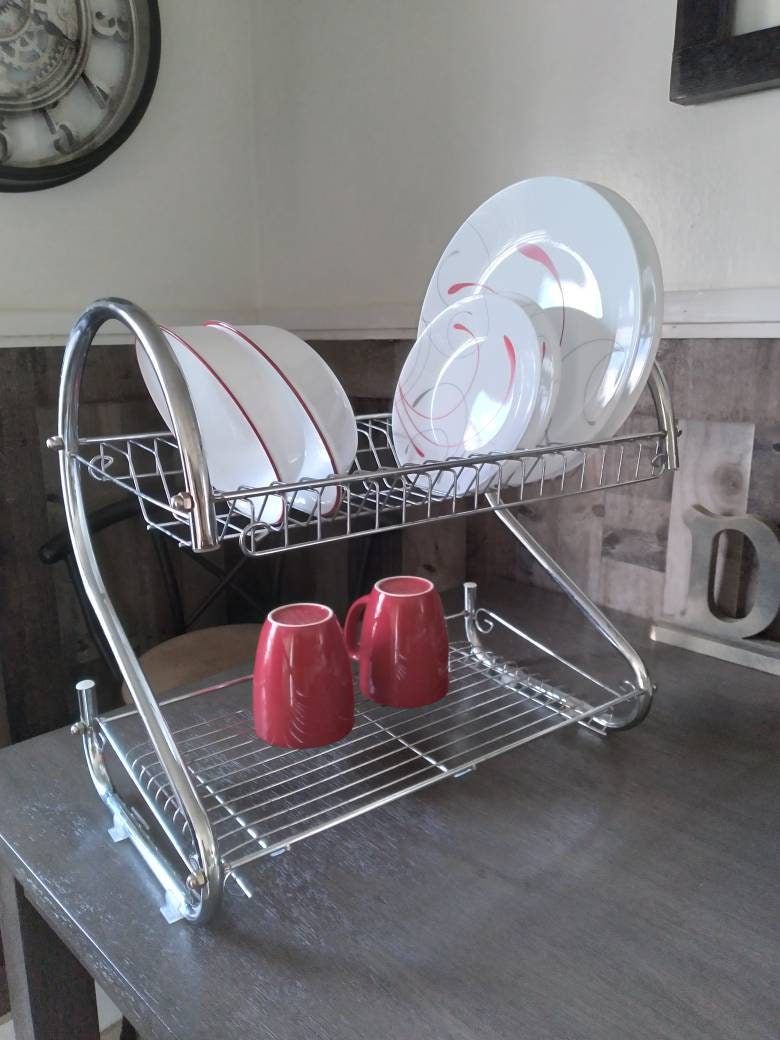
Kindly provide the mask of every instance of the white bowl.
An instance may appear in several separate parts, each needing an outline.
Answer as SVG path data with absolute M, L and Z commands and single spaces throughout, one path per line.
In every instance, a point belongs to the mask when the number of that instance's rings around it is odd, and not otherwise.
M 289 331 L 270 326 L 233 326 L 225 322 L 208 322 L 208 327 L 220 330 L 267 361 L 286 383 L 295 397 L 305 440 L 304 460 L 298 479 L 320 479 L 349 472 L 354 461 L 357 448 L 357 426 L 349 400 L 339 380 L 319 355 L 304 341 Z M 326 488 L 322 494 L 322 511 L 324 515 L 339 507 L 339 493 L 337 488 Z M 309 508 L 317 509 L 316 497 Z M 296 505 L 303 496 L 299 494 L 296 498 Z
M 174 351 L 188 385 L 203 441 L 212 484 L 220 492 L 233 492 L 241 489 L 265 487 L 275 481 L 290 482 L 297 480 L 304 460 L 305 444 L 304 431 L 297 418 L 298 403 L 289 387 L 272 366 L 238 345 L 216 329 L 198 326 L 163 330 Z M 270 496 L 263 500 L 237 500 L 234 507 L 254 520 L 273 525 L 279 524 L 284 517 L 285 505 L 282 496 Z M 172 423 L 159 382 L 141 347 L 137 344 L 137 355 L 142 376 L 165 423 L 172 429 Z

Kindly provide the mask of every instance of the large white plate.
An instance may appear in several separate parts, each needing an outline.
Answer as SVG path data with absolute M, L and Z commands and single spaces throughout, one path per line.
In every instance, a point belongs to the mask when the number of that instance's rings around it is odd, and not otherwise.
M 463 298 L 440 312 L 424 329 L 403 365 L 393 403 L 392 430 L 394 448 L 401 464 L 412 464 L 509 451 L 535 445 L 547 426 L 558 388 L 559 352 L 555 334 L 545 316 L 536 305 L 493 293 L 480 293 Z M 456 476 L 458 495 L 484 488 L 496 475 L 496 466 L 485 464 L 478 473 L 468 466 Z M 450 494 L 453 484 L 451 473 L 432 474 L 434 496 Z
M 200 326 L 162 330 L 174 351 L 188 385 L 202 437 L 211 479 L 216 489 L 226 492 L 267 486 L 275 481 L 291 482 L 297 480 L 304 460 L 305 443 L 302 425 L 295 421 L 298 404 L 288 386 L 271 365 L 239 346 L 218 330 Z M 270 496 L 263 500 L 237 500 L 234 508 L 255 520 L 274 525 L 279 524 L 284 517 L 285 503 L 281 496 Z M 137 345 L 139 367 L 150 394 L 166 425 L 172 430 L 172 423 L 159 382 L 142 349 Z
M 534 300 L 552 320 L 561 346 L 562 373 L 558 398 L 541 444 L 563 444 L 594 440 L 613 435 L 628 417 L 643 389 L 657 350 L 662 321 L 663 293 L 660 263 L 652 238 L 640 217 L 626 201 L 609 189 L 579 181 L 555 177 L 539 177 L 516 183 L 490 198 L 473 213 L 451 240 L 434 272 L 423 303 L 418 332 L 422 332 L 449 304 L 476 291 L 516 295 Z M 546 475 L 559 471 L 563 463 L 547 460 Z
M 304 432 L 305 443 L 304 460 L 298 479 L 320 479 L 349 472 L 354 461 L 357 448 L 357 427 L 349 400 L 339 380 L 323 360 L 309 345 L 289 331 L 271 326 L 233 326 L 226 322 L 214 321 L 206 324 L 236 338 L 271 364 L 290 388 L 298 403 L 298 420 Z M 339 507 L 340 493 L 336 487 L 322 490 L 322 512 L 325 516 Z M 305 494 L 310 510 L 317 510 L 317 494 L 299 493 L 296 497 L 296 505 L 301 505 Z

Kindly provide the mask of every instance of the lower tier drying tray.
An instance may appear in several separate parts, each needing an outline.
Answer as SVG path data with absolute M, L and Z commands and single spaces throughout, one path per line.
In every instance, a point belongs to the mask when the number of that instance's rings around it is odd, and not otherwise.
M 599 705 L 584 702 L 503 658 L 464 641 L 450 645 L 450 694 L 431 706 L 415 710 L 386 708 L 357 697 L 354 729 L 344 740 L 327 748 L 289 751 L 269 746 L 254 736 L 251 705 L 251 681 L 248 676 L 164 702 L 162 710 L 211 820 L 227 876 L 249 862 L 286 851 L 292 844 L 448 777 L 460 777 L 488 759 L 565 726 L 588 721 L 636 695 L 634 691 L 612 689 L 599 682 Z M 194 853 L 191 833 L 135 710 L 101 716 L 98 724 L 186 864 Z

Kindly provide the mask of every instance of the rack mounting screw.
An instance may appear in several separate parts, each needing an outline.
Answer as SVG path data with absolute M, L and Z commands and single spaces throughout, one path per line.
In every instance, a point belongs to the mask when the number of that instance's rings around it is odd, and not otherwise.
M 202 870 L 198 870 L 189 875 L 186 880 L 187 887 L 192 890 L 196 890 L 205 887 L 206 883 L 206 878 L 205 874 Z
M 63 438 L 58 435 L 54 435 L 47 438 L 46 443 L 46 447 L 51 450 L 62 450 L 64 446 Z
M 188 512 L 192 511 L 194 504 L 193 499 L 191 494 L 187 492 L 179 492 L 171 497 L 171 506 L 175 509 L 182 511 Z
M 70 729 L 70 733 L 74 736 L 81 736 L 85 734 L 89 728 L 82 720 L 71 725 Z

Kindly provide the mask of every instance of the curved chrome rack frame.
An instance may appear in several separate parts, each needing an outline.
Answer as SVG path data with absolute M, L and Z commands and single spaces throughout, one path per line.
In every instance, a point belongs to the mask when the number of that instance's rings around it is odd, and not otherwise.
M 668 388 L 658 366 L 649 382 L 658 418 L 657 431 L 589 443 L 401 467 L 393 455 L 387 415 L 359 419 L 360 447 L 354 471 L 347 476 L 223 492 L 212 490 L 196 417 L 181 370 L 165 337 L 145 312 L 127 301 L 105 298 L 87 308 L 73 328 L 63 360 L 57 434 L 48 444 L 59 452 L 65 510 L 75 557 L 88 595 L 136 707 L 97 717 L 92 681 L 79 682 L 80 732 L 93 783 L 113 817 L 112 838 L 130 838 L 167 894 L 163 911 L 170 920 L 207 921 L 216 912 L 227 877 L 249 894 L 249 883 L 237 872 L 249 862 L 283 852 L 298 841 L 449 776 L 461 776 L 495 755 L 574 722 L 602 734 L 639 724 L 648 712 L 654 687 L 638 653 L 523 526 L 512 511 L 516 505 L 647 481 L 677 467 L 677 434 Z M 81 484 L 84 471 L 138 496 L 146 522 L 199 553 L 236 538 L 246 555 L 256 556 L 492 510 L 627 663 L 630 677 L 617 687 L 607 684 L 494 613 L 477 606 L 475 584 L 466 584 L 464 610 L 449 620 L 462 620 L 466 639 L 451 646 L 451 695 L 427 712 L 387 714 L 361 702 L 356 729 L 345 741 L 323 752 L 275 752 L 254 737 L 245 706 L 247 677 L 158 704 L 106 591 L 91 543 Z M 174 425 L 173 432 L 102 438 L 79 438 L 79 390 L 89 349 L 99 328 L 108 320 L 118 320 L 138 339 L 158 378 Z M 595 701 L 583 699 L 495 654 L 483 641 L 495 629 L 527 643 L 597 693 Z M 154 839 L 149 820 L 115 790 L 107 766 L 106 747 L 110 744 L 141 795 L 161 836 Z M 284 499 L 283 520 L 275 527 L 262 520 L 270 498 Z M 336 487 L 337 508 L 328 516 L 323 509 L 323 491 Z

